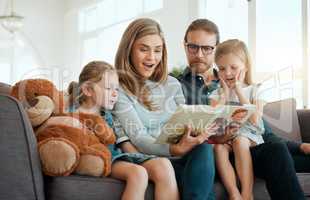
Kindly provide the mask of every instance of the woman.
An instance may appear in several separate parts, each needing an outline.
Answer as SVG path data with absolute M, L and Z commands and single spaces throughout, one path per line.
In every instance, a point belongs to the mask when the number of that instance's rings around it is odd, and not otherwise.
M 167 157 L 176 156 L 181 158 L 175 159 L 171 159 L 175 172 L 182 200 L 183 199 L 214 199 L 214 194 L 212 190 L 214 181 L 214 164 L 213 151 L 211 145 L 204 143 L 209 137 L 209 133 L 206 132 L 196 137 L 191 136 L 191 128 L 187 127 L 184 135 L 180 141 L 176 144 L 155 144 L 155 140 L 159 135 L 161 127 L 169 118 L 176 109 L 177 105 L 186 103 L 185 101 L 180 83 L 175 79 L 167 75 L 167 52 L 166 45 L 162 31 L 158 23 L 152 19 L 142 18 L 134 21 L 128 26 L 123 35 L 116 55 L 115 66 L 119 74 L 120 83 L 119 100 L 116 104 L 114 110 L 114 114 L 119 120 L 127 135 L 118 141 L 122 141 L 121 146 L 129 152 L 139 151 L 146 154 L 150 154 Z M 130 140 L 133 145 L 126 141 L 126 136 Z

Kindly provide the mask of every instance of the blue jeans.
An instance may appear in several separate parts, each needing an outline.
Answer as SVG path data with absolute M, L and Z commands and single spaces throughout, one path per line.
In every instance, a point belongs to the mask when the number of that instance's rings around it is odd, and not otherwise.
M 180 195 L 182 200 L 211 200 L 215 199 L 215 195 L 213 189 L 215 173 L 215 167 L 214 162 L 213 149 L 211 145 L 205 143 L 198 146 L 193 149 L 183 157 L 178 159 L 171 159 L 172 164 L 174 168 L 178 185 L 180 191 Z

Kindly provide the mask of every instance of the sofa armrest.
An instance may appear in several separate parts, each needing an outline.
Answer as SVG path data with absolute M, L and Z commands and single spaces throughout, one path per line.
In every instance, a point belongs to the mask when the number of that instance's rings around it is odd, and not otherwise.
M 0 82 L 0 94 L 4 94 L 9 95 L 11 90 L 11 86 L 5 83 Z
M 9 199 L 20 200 L 29 199 L 44 200 L 44 188 L 39 155 L 37 151 L 37 145 L 35 136 L 29 120 L 21 104 L 15 99 L 9 96 L 0 94 L 0 153 L 1 157 L 0 172 L 0 199 Z
M 310 142 L 310 109 L 298 109 L 297 111 L 299 124 L 300 126 L 301 135 L 303 143 L 304 142 Z

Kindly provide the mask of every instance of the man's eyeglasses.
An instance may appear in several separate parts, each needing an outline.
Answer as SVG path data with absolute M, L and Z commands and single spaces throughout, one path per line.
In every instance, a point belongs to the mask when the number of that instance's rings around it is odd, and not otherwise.
M 214 51 L 215 47 L 216 46 L 203 45 L 199 46 L 201 45 L 198 45 L 190 43 L 185 43 L 185 45 L 187 48 L 189 53 L 193 54 L 197 54 L 200 48 L 201 50 L 204 55 L 208 55 L 212 53 Z

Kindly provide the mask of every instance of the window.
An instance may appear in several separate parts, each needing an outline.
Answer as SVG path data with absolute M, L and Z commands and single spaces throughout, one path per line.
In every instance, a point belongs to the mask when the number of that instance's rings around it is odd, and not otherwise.
M 256 64 L 255 62 L 257 75 L 261 77 L 272 75 L 276 81 L 275 87 L 273 89 L 273 93 L 276 94 L 278 99 L 282 99 L 291 97 L 295 97 L 298 107 L 303 107 L 303 91 L 302 82 L 303 78 L 302 54 L 303 50 L 302 41 L 302 8 L 301 1 L 279 0 L 270 1 L 266 0 L 256 1 Z
M 135 17 L 148 14 L 151 12 L 157 12 L 163 8 L 163 0 L 103 0 L 89 7 L 81 9 L 79 16 L 79 29 L 83 45 L 82 50 L 82 66 L 83 66 L 90 61 L 97 59 L 104 60 L 112 64 L 114 63 L 114 58 L 122 35 L 128 25 Z M 156 14 L 155 17 L 151 16 L 156 19 Z
M 127 22 L 120 23 L 110 27 L 106 29 L 104 29 L 94 36 L 84 40 L 83 49 L 83 60 L 82 64 L 83 66 L 92 60 L 103 60 L 113 65 L 115 56 L 122 34 L 128 25 L 131 21 L 125 21 Z
M 114 63 L 115 56 L 118 46 L 119 43 L 123 33 L 131 21 L 130 19 L 130 21 L 126 21 L 122 23 L 120 23 L 107 29 L 100 33 L 99 38 L 98 36 L 99 56 L 100 58 L 107 61 L 112 64 Z
M 139 15 L 143 10 L 143 1 L 141 0 L 117 0 L 116 3 L 116 8 L 117 21 L 121 21 L 133 18 Z
M 163 0 L 144 0 L 144 12 L 150 12 L 161 9 L 162 7 L 163 9 Z
M 220 28 L 221 41 L 231 38 L 237 38 L 246 42 L 253 57 L 254 75 L 255 82 L 263 82 L 264 93 L 267 101 L 272 101 L 290 97 L 294 97 L 299 108 L 309 105 L 307 99 L 309 92 L 308 82 L 310 70 L 308 69 L 309 61 L 307 53 L 308 44 L 305 38 L 309 38 L 309 32 L 305 23 L 309 17 L 305 13 L 309 12 L 309 1 L 305 0 L 299 0 L 295 1 L 287 0 L 252 0 L 248 1 L 244 0 L 225 0 L 221 1 L 211 0 L 201 0 L 200 5 L 205 9 L 201 9 L 202 16 L 208 18 L 216 23 Z
M 23 36 L 22 34 L 16 33 L 13 35 L 6 33 L 6 36 L 0 38 L 0 44 L 1 42 L 0 51 L 0 66 L 1 70 L 0 77 L 0 81 L 10 84 L 13 84 L 19 80 L 29 78 L 29 74 L 37 69 L 38 65 L 38 60 L 35 52 L 31 46 Z M 1 34 L 2 36 L 2 31 Z
M 228 39 L 237 38 L 242 40 L 247 43 L 248 41 L 248 4 L 246 0 L 220 0 L 222 1 L 214 0 L 204 0 L 203 5 L 204 7 L 202 16 L 207 18 L 214 22 L 218 25 L 220 32 L 221 41 Z
M 267 0 L 260 0 L 256 2 L 256 67 L 256 71 L 263 72 L 278 71 L 289 66 L 296 68 L 301 68 L 302 54 L 302 36 L 301 1 L 281 0 L 275 0 L 271 1 Z M 273 8 L 279 8 L 276 10 Z

